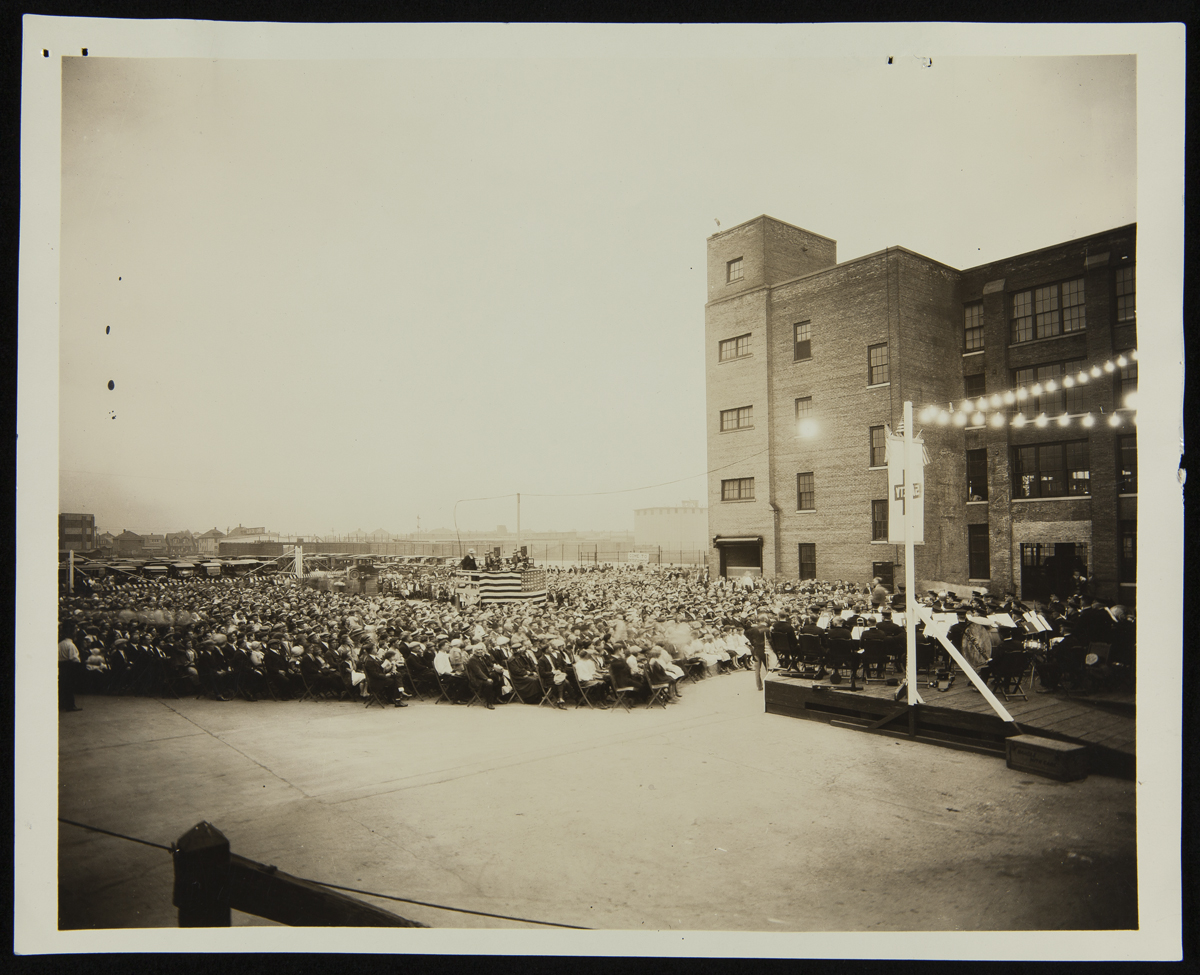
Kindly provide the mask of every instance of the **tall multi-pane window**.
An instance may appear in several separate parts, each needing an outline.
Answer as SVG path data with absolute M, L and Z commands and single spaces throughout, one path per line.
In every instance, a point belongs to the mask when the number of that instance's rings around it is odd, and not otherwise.
M 816 579 L 815 543 L 798 543 L 798 575 L 800 580 Z
M 805 321 L 794 324 L 794 361 L 811 359 L 811 321 Z
M 871 507 L 872 541 L 887 541 L 888 537 L 889 508 L 887 499 L 881 500 L 872 500 Z
M 814 476 L 812 472 L 796 474 L 797 488 L 797 511 L 803 511 L 815 510 L 815 497 Z
M 986 523 L 968 525 L 968 553 L 969 561 L 968 574 L 970 579 L 990 579 L 989 527 Z
M 886 467 L 886 445 L 885 428 L 881 426 L 873 426 L 869 428 L 870 457 L 870 467 Z
M 988 501 L 987 454 L 986 448 L 966 450 L 966 471 L 968 502 Z
M 726 479 L 721 481 L 721 501 L 754 500 L 754 477 L 746 478 Z
M 719 346 L 719 361 L 725 361 L 749 355 L 751 334 L 747 334 L 720 341 Z
M 1120 494 L 1137 494 L 1137 442 L 1136 435 L 1125 435 L 1117 438 L 1118 454 L 1118 489 Z
M 744 274 L 743 267 L 743 259 L 740 257 L 727 262 L 727 283 L 743 279 Z
M 868 385 L 880 384 L 889 382 L 889 359 L 887 343 L 868 346 Z
M 1119 367 L 1117 374 L 1117 408 L 1133 408 L 1134 400 L 1127 403 L 1127 397 L 1137 392 L 1138 384 L 1138 361 L 1129 361 L 1125 367 Z
M 796 420 L 802 420 L 812 415 L 812 396 L 797 397 L 795 401 Z
M 967 398 L 973 399 L 984 395 L 986 388 L 986 378 L 984 373 L 976 373 L 970 375 L 964 376 L 964 392 Z
M 1080 278 L 1058 284 L 1053 284 L 1014 294 L 1012 298 L 1011 341 L 1016 343 L 1055 336 L 1084 329 L 1086 325 L 1084 279 Z
M 984 345 L 983 324 L 983 306 L 981 302 L 965 306 L 964 313 L 964 351 L 969 352 L 983 349 Z
M 1114 289 L 1116 300 L 1116 319 L 1117 323 L 1136 321 L 1135 294 L 1135 269 L 1132 265 L 1116 269 L 1114 277 Z
M 1136 520 L 1121 520 L 1118 524 L 1119 539 L 1118 562 L 1118 582 L 1123 583 L 1136 583 L 1137 547 L 1136 549 L 1137 525 Z
M 1075 414 L 1084 412 L 1085 385 L 1074 383 L 1074 378 L 1083 368 L 1084 360 L 1069 360 L 1062 362 L 1045 364 L 1013 370 L 1013 384 L 1016 389 L 1024 388 L 1028 390 L 1040 385 L 1041 392 L 1017 403 L 1016 409 L 1026 412 L 1030 410 L 1055 415 L 1065 412 Z M 1046 390 L 1046 384 L 1053 381 L 1055 385 L 1055 390 Z M 1069 389 L 1063 382 L 1069 378 L 1073 384 Z
M 720 431 L 725 432 L 733 430 L 753 428 L 753 406 L 747 406 L 728 410 L 720 411 Z
M 1090 472 L 1088 441 L 1069 442 L 1023 446 L 1014 449 L 1013 480 L 1012 495 L 1014 499 L 1083 496 L 1090 494 Z

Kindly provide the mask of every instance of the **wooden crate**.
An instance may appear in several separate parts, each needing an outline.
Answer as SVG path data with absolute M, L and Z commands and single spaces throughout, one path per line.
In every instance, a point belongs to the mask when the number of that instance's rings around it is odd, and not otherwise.
M 1006 763 L 1009 769 L 1038 774 L 1062 781 L 1072 781 L 1085 778 L 1088 773 L 1088 762 L 1087 747 L 1081 744 L 1064 742 L 1033 735 L 1025 734 L 1009 737 L 1006 742 Z

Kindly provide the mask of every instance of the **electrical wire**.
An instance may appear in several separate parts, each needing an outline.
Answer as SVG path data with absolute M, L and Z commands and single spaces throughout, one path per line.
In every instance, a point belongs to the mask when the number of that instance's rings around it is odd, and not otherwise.
M 580 930 L 592 930 L 584 926 L 538 920 L 468 909 L 459 908 L 356 888 L 339 885 L 309 878 L 297 877 L 297 880 L 331 889 L 364 895 L 382 899 L 428 907 L 447 911 L 526 923 Z M 87 830 L 174 853 L 173 847 L 160 844 L 71 820 L 58 816 L 59 822 Z

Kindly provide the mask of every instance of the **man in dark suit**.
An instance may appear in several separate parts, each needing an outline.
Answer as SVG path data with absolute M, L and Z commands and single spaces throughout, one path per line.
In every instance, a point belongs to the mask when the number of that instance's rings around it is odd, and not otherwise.
M 497 696 L 497 688 L 499 665 L 495 663 L 481 643 L 473 647 L 465 668 L 467 678 L 471 686 L 483 699 L 488 710 L 494 709 Z

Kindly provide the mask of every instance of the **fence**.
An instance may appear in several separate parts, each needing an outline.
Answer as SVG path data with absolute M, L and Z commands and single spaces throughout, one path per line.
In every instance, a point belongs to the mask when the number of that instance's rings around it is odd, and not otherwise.
M 658 546 L 639 548 L 635 546 L 571 540 L 557 542 L 534 540 L 523 544 L 530 557 L 540 564 L 581 565 L 646 561 L 650 564 L 691 565 L 705 565 L 709 552 L 703 549 L 666 549 Z M 443 558 L 458 558 L 469 549 L 474 549 L 479 557 L 496 546 L 478 540 L 464 539 L 461 543 L 454 541 L 333 542 L 327 541 L 301 543 L 305 554 L 336 554 L 392 556 L 429 556 Z M 287 554 L 294 547 L 292 543 L 274 542 L 220 542 L 220 556 L 224 558 L 248 557 L 271 558 Z M 502 546 L 502 554 L 508 555 L 515 543 L 515 538 Z M 639 558 L 639 553 L 646 555 L 648 559 Z

